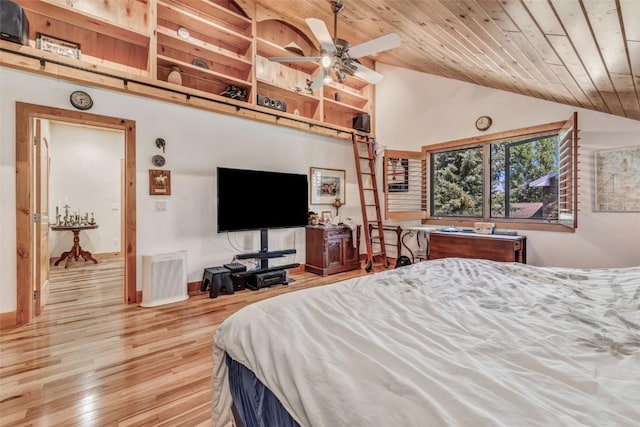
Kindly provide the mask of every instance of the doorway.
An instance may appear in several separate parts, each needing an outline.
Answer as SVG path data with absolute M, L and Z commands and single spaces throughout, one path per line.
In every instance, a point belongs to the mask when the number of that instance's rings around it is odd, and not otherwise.
M 136 242 L 135 151 L 135 121 L 43 106 L 17 102 L 16 107 L 16 189 L 17 289 L 16 325 L 28 323 L 36 314 L 34 308 L 34 285 L 36 278 L 36 252 L 34 248 L 37 236 L 33 228 L 35 214 L 34 209 L 34 173 L 37 165 L 34 159 L 34 120 L 41 119 L 124 131 L 124 173 L 123 222 L 124 302 L 137 303 L 136 280 Z

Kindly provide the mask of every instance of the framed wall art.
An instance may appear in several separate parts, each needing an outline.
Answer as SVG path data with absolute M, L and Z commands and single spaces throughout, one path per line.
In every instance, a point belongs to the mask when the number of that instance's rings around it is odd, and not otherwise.
M 155 170 L 149 169 L 149 195 L 171 195 L 171 172 L 167 170 Z
M 80 44 L 57 38 L 40 33 L 37 33 L 36 38 L 36 47 L 41 50 L 76 59 L 80 59 Z
M 640 146 L 595 151 L 595 211 L 608 212 L 640 212 Z
M 310 170 L 310 204 L 324 204 L 331 205 L 335 202 L 336 198 L 340 198 L 342 204 L 346 204 L 345 175 L 345 170 L 330 169 L 311 167 Z

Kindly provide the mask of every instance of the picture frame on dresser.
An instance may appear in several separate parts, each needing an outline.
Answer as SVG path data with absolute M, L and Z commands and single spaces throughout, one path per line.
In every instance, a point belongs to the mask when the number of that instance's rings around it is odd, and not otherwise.
M 321 219 L 322 223 L 327 224 L 331 223 L 332 219 L 332 215 L 331 211 L 322 211 L 321 214 Z
M 331 205 L 335 202 L 336 198 L 340 198 L 342 204 L 346 204 L 345 183 L 345 170 L 311 167 L 310 170 L 310 204 L 314 205 L 318 205 L 322 204 Z

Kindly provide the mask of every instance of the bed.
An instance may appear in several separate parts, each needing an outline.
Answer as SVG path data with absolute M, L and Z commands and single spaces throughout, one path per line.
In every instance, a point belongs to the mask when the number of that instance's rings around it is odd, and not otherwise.
M 307 290 L 285 294 L 247 306 L 224 321 L 214 336 L 213 409 L 215 426 L 224 426 L 232 417 L 232 395 L 238 400 L 238 390 L 258 403 L 249 408 L 243 404 L 239 416 L 245 425 L 294 425 L 318 427 L 355 426 L 512 426 L 517 425 L 564 426 L 640 426 L 640 267 L 603 269 L 544 268 L 521 264 L 469 259 L 448 258 L 420 263 Z M 260 421 L 261 416 L 276 411 L 291 421 Z M 253 409 L 254 415 L 242 414 Z

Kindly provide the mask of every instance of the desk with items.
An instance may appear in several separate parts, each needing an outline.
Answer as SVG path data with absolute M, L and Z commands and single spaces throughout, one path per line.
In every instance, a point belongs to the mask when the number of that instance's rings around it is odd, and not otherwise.
M 405 228 L 405 233 L 402 238 L 403 247 L 410 253 L 412 262 L 453 256 L 471 258 L 492 259 L 498 261 L 526 263 L 526 237 L 517 235 L 516 231 L 506 230 L 491 230 L 493 233 L 478 233 L 471 229 L 464 229 L 453 227 L 413 226 Z M 405 238 L 415 235 L 418 249 L 415 253 L 411 250 Z M 437 236 L 436 241 L 438 248 L 432 253 L 432 242 L 431 235 Z M 443 249 L 442 244 L 450 247 Z M 481 246 L 480 250 L 472 246 Z

